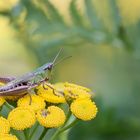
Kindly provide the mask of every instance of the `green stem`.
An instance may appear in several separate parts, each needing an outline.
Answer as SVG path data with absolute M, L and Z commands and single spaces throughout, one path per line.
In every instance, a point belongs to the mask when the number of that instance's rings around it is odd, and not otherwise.
M 59 137 L 60 140 L 68 140 L 68 137 L 69 131 L 70 130 L 66 131 L 65 132 L 60 134 Z
M 59 134 L 60 129 L 61 129 L 66 125 L 69 120 L 71 116 L 71 113 L 70 108 L 67 114 L 65 123 L 58 129 L 56 131 L 53 135 L 51 139 L 52 140 L 56 138 Z
M 49 129 L 48 128 L 44 128 L 44 129 L 40 137 L 39 136 L 39 140 L 43 140 L 43 138 L 44 138 L 46 134 Z
M 25 129 L 24 132 L 24 133 L 26 140 L 30 140 L 29 133 L 29 129 Z
M 62 128 L 60 131 L 60 133 L 61 133 L 69 129 L 75 125 L 78 121 L 77 117 L 72 123 L 67 126 Z
M 32 132 L 30 135 L 30 138 L 31 140 L 33 135 L 37 129 L 39 125 L 39 123 L 37 123 Z
M 55 132 L 51 139 L 51 140 L 55 140 L 59 135 L 61 133 L 69 129 L 73 126 L 75 125 L 75 124 L 78 120 L 79 119 L 75 119 L 75 120 L 71 122 L 68 126 L 64 127 L 66 126 L 62 127 Z
M 3 116 L 1 114 L 2 106 L 0 108 L 0 115 Z
M 62 127 L 61 128 L 65 126 L 69 120 L 71 116 L 71 112 L 69 108 L 68 114 L 67 112 L 66 120 Z
M 53 135 L 50 140 L 55 140 L 60 133 L 60 129 L 58 129 Z
M 6 101 L 4 105 L 9 109 L 12 110 L 15 108 L 7 102 Z
M 26 139 L 22 137 L 26 137 L 20 133 L 18 133 L 18 131 L 11 128 L 10 131 L 12 134 L 16 135 L 16 137 L 20 140 Z M 23 133 L 23 132 L 22 131 L 22 133 Z

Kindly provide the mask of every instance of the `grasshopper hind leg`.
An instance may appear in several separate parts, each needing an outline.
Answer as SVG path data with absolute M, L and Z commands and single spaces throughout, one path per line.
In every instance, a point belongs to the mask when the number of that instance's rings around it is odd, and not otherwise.
M 45 80 L 43 83 L 43 88 L 46 90 L 48 90 L 48 88 L 44 86 L 48 86 L 51 90 L 52 88 L 53 94 L 55 94 L 55 90 L 48 82 L 47 84 Z
M 32 98 L 31 94 L 36 94 L 34 90 L 35 89 L 29 88 L 28 88 L 27 92 L 28 90 L 29 100 L 29 104 L 30 106 L 32 102 Z
M 32 98 L 30 92 L 29 94 L 29 104 L 30 106 L 32 102 Z

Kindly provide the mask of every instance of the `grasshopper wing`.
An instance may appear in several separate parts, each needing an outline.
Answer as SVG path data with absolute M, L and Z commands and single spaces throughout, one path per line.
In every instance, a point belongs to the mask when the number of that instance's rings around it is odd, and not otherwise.
M 0 77 L 0 82 L 5 83 L 11 82 L 12 81 L 16 79 L 15 77 Z
M 0 96 L 18 96 L 19 95 L 20 96 L 25 94 L 29 91 L 27 91 L 29 87 L 30 86 L 20 86 L 22 87 L 18 87 L 4 91 L 0 91 Z

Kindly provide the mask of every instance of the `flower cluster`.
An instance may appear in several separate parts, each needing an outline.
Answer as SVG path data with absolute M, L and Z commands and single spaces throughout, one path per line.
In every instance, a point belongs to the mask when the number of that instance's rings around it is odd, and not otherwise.
M 92 100 L 92 93 L 90 89 L 74 84 L 66 82 L 67 83 L 62 83 L 52 84 L 48 83 L 41 85 L 40 85 L 35 89 L 36 93 L 37 94 L 27 94 L 19 98 L 13 97 L 0 97 L 0 103 L 1 109 L 2 109 L 4 105 L 10 108 L 10 110 L 8 114 L 7 115 L 7 120 L 5 116 L 5 119 L 1 114 L 0 121 L 0 140 L 15 140 L 19 139 L 14 135 L 10 133 L 10 128 L 14 129 L 16 131 L 23 131 L 34 126 L 37 121 L 42 127 L 47 128 L 57 128 L 61 126 L 61 127 L 65 125 L 68 119 L 68 117 L 69 116 L 65 115 L 69 113 L 76 117 L 74 118 L 76 119 L 85 121 L 93 119 L 96 116 L 97 112 L 97 108 L 95 104 Z M 16 100 L 16 105 L 13 105 L 9 104 L 9 100 L 10 100 L 10 104 L 13 99 L 15 103 Z M 63 106 L 67 106 L 67 109 L 63 109 L 66 108 Z

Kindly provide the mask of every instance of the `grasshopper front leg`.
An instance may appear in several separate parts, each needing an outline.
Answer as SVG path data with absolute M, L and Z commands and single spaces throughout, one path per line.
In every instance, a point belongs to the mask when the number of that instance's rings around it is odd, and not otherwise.
M 43 77 L 43 72 L 42 74 L 37 76 L 34 80 L 34 83 L 38 83 L 38 85 L 42 84 L 43 88 L 46 90 L 47 90 L 49 89 L 44 86 L 46 85 L 53 90 L 53 94 L 57 96 L 59 96 L 55 93 L 55 89 L 48 83 L 46 83 L 50 80 L 49 79 L 48 77 L 44 78 Z
M 46 91 L 47 90 L 49 89 L 45 87 L 45 85 L 49 87 L 51 89 L 52 89 L 54 95 L 57 96 L 62 96 L 64 94 L 62 92 L 57 90 L 48 83 L 47 84 L 45 80 L 43 83 L 43 87 Z M 56 92 L 57 92 L 57 93 L 56 94 Z M 59 94 L 58 95 L 58 93 L 59 93 Z

